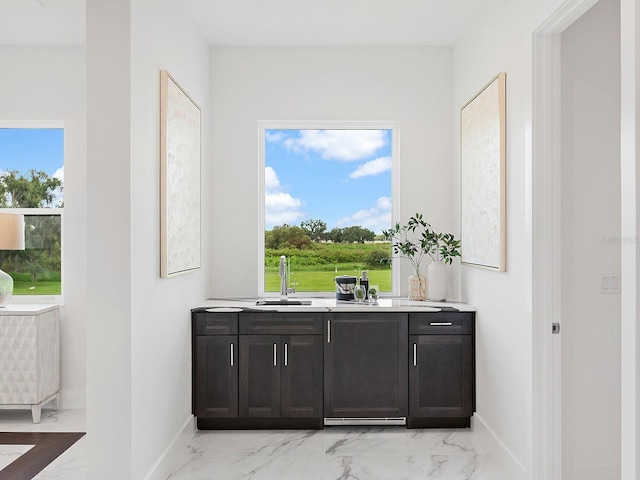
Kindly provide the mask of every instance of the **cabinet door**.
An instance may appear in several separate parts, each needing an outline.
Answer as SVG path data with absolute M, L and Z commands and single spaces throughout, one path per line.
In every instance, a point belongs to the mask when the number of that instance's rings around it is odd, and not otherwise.
M 439 418 L 448 417 L 468 417 L 472 416 L 473 400 L 473 360 L 472 335 L 411 335 L 410 340 L 411 350 L 410 365 L 410 416 Z
M 196 345 L 195 386 L 196 397 L 195 406 L 195 415 L 199 417 L 236 417 L 238 413 L 238 397 L 237 336 L 196 336 Z
M 407 385 L 408 381 L 407 362 L 407 313 L 333 313 L 325 316 L 326 328 L 324 345 L 325 365 L 324 417 L 407 417 L 408 404 Z
M 239 335 L 239 363 L 240 367 L 239 382 L 239 416 L 244 417 L 280 417 L 280 411 L 280 342 L 280 335 Z
M 303 417 L 307 418 L 322 417 L 322 398 L 323 368 L 322 358 L 323 338 L 319 335 L 291 335 L 282 337 L 281 378 L 281 417 Z

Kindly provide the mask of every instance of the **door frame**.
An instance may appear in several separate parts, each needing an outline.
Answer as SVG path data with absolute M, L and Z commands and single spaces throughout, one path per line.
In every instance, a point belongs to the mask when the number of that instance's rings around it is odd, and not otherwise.
M 560 126 L 561 94 L 560 57 L 561 51 L 560 34 L 599 0 L 568 0 L 533 33 L 533 72 L 532 145 L 533 151 L 532 174 L 532 283 L 533 383 L 533 457 L 531 478 L 538 480 L 562 480 L 561 394 L 561 335 L 552 335 L 552 324 L 560 321 L 561 278 L 560 263 L 561 220 L 560 211 L 561 192 L 560 185 Z

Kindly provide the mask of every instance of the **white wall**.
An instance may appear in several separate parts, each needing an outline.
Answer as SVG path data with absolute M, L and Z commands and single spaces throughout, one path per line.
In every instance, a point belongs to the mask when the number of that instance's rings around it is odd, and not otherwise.
M 190 309 L 199 304 L 207 297 L 209 264 L 208 249 L 209 202 L 211 159 L 209 152 L 209 47 L 179 0 L 141 0 L 132 2 L 132 73 L 131 132 L 132 292 L 132 348 L 133 448 L 135 452 L 132 479 L 145 479 L 155 461 L 164 454 L 164 450 L 185 427 L 191 417 L 191 334 Z M 202 258 L 202 271 L 162 280 L 159 275 L 160 241 L 159 214 L 159 72 L 162 68 L 168 70 L 200 107 L 202 111 Z M 154 471 L 154 478 L 164 479 L 181 448 L 176 448 Z
M 85 408 L 86 382 L 85 351 L 85 323 L 87 318 L 86 301 L 86 194 L 86 92 L 85 47 L 0 47 L 0 64 L 2 68 L 0 79 L 0 121 L 63 121 L 65 133 L 64 142 L 65 169 L 64 188 L 65 206 L 63 234 L 65 255 L 63 267 L 65 304 L 61 309 L 61 408 Z
M 461 267 L 462 298 L 478 308 L 476 349 L 477 397 L 477 424 L 492 432 L 497 449 L 512 470 L 511 478 L 527 478 L 533 474 L 533 422 L 532 331 L 532 165 L 531 132 L 532 110 L 532 34 L 563 2 L 559 0 L 524 0 L 517 2 L 491 0 L 486 6 L 454 48 L 454 109 L 459 109 L 499 71 L 506 72 L 507 110 L 507 271 L 502 273 L 470 267 Z M 459 139 L 459 125 L 457 117 L 453 123 L 454 139 Z M 459 158 L 459 145 L 454 140 L 454 158 Z
M 458 233 L 458 226 L 454 220 L 451 190 L 455 182 L 451 157 L 451 88 L 452 82 L 451 49 L 446 47 L 279 48 L 273 47 L 212 47 L 211 55 L 212 160 L 213 164 L 211 197 L 212 223 L 210 295 L 214 297 L 256 296 L 258 284 L 258 237 L 264 233 L 257 230 L 259 197 L 258 184 L 259 164 L 258 122 L 262 120 L 355 121 L 397 121 L 399 126 L 400 198 L 399 221 L 404 222 L 418 210 L 438 229 Z M 406 280 L 410 274 L 407 262 L 402 261 L 401 289 L 406 294 Z M 339 188 L 326 186 L 339 195 Z
M 130 479 L 132 470 L 132 376 L 131 325 L 133 320 L 131 309 L 131 193 L 130 62 L 130 6 L 128 0 L 118 0 L 106 3 L 99 0 L 87 0 L 87 196 L 88 228 L 87 289 L 91 318 L 87 325 L 87 477 L 99 480 L 114 478 Z
M 620 274 L 620 0 L 601 0 L 561 34 L 562 53 L 561 72 L 562 77 L 561 234 L 562 412 L 562 436 L 563 480 L 614 480 L 620 478 L 620 352 L 620 295 L 601 294 L 602 273 Z
M 203 108 L 203 132 L 208 132 L 209 48 L 178 0 L 116 0 L 108 3 L 90 0 L 87 5 L 89 194 L 90 237 L 89 298 L 96 307 L 88 333 L 88 433 L 89 437 L 88 476 L 93 479 L 164 479 L 193 431 L 191 411 L 191 380 L 190 309 L 206 298 L 209 259 L 205 249 L 201 271 L 169 279 L 160 279 L 159 256 L 159 71 L 166 68 Z M 207 134 L 203 133 L 203 192 L 209 191 L 208 172 L 210 160 Z M 208 244 L 207 202 L 203 201 L 203 246 Z M 103 297 L 110 285 L 114 296 Z

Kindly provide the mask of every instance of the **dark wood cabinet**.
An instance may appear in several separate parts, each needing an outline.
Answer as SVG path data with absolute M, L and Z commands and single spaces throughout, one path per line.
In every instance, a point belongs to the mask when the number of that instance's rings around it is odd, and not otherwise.
M 216 417 L 230 418 L 238 416 L 238 360 L 237 356 L 238 336 L 221 336 L 200 336 L 196 337 L 195 382 L 195 415 L 199 417 Z
M 192 315 L 193 384 L 193 413 L 200 418 L 232 418 L 238 416 L 238 344 L 237 313 L 215 313 L 203 311 L 195 311 Z
M 322 335 L 294 335 L 282 337 L 284 358 L 282 363 L 281 386 L 281 415 L 288 418 L 296 418 L 303 417 L 308 418 L 315 417 L 322 418 L 323 414 L 323 340 Z
M 337 312 L 323 311 L 231 311 L 200 308 L 192 310 L 193 394 L 193 410 L 199 429 L 260 428 L 323 428 L 323 419 L 406 418 L 408 428 L 469 426 L 475 407 L 475 314 L 471 312 L 445 311 L 437 312 L 391 312 L 382 310 Z
M 277 362 L 277 348 L 280 342 L 280 336 L 264 335 L 241 335 L 240 340 L 240 365 L 239 388 L 240 392 L 239 401 L 240 405 L 239 412 L 241 416 L 250 417 L 277 417 L 280 413 L 280 366 Z
M 322 337 L 318 335 L 240 335 L 240 416 L 249 417 L 322 417 Z
M 365 312 L 348 313 L 330 313 L 325 315 L 326 327 L 324 349 L 325 358 L 324 379 L 324 416 L 332 418 L 350 417 L 357 418 L 405 417 L 407 413 L 407 390 L 408 386 L 407 369 L 407 313 Z
M 410 315 L 410 334 L 409 338 L 410 350 L 409 385 L 409 425 L 418 427 L 439 426 L 468 426 L 474 410 L 474 376 L 473 313 L 451 312 L 443 312 L 436 315 L 430 313 Z
M 235 313 L 210 311 L 195 308 L 192 312 L 193 357 L 193 411 L 197 418 L 198 428 L 322 428 L 323 351 L 322 346 L 322 312 L 245 312 Z
M 322 313 L 312 312 L 247 312 L 241 314 L 239 320 L 240 341 L 239 412 L 240 417 L 263 418 L 314 418 L 321 422 L 322 414 Z

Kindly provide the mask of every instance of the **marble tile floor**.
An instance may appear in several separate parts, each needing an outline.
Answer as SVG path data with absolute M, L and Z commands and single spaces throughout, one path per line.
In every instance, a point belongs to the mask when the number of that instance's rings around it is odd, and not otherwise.
M 341 426 L 311 430 L 198 431 L 173 468 L 169 480 L 262 480 L 266 479 L 291 480 L 508 480 L 488 453 L 477 435 L 469 429 L 440 429 L 408 430 L 403 427 L 353 427 Z M 81 410 L 43 410 L 41 424 L 32 424 L 30 410 L 0 410 L 0 432 L 70 432 L 85 431 L 85 412 Z M 86 480 L 86 436 L 79 440 L 37 475 L 33 480 Z M 0 472 L 9 463 L 29 449 L 28 445 L 0 445 Z
M 30 409 L 1 409 L 0 411 L 0 432 L 15 433 L 20 432 L 41 432 L 45 433 L 54 432 L 86 432 L 85 410 L 57 410 L 43 409 L 40 424 L 33 424 Z M 86 436 L 83 436 L 33 478 L 35 480 L 86 480 L 85 454 L 86 450 Z M 2 470 L 16 459 L 30 450 L 32 446 L 26 445 L 0 445 L 0 479 L 4 480 Z
M 316 431 L 199 431 L 185 450 L 170 476 L 169 480 L 302 480 L 507 480 L 473 432 L 467 429 L 455 430 L 440 429 L 408 430 L 403 427 L 349 427 L 339 426 Z

